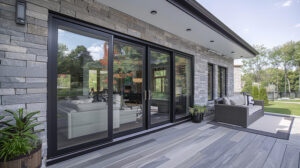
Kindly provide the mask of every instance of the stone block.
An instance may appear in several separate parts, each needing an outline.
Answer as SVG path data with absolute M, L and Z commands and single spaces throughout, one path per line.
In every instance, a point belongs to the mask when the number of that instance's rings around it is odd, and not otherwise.
M 1 28 L 0 26 L 0 32 L 1 34 L 5 34 L 13 36 L 15 36 L 20 37 L 18 36 L 23 37 L 24 37 L 24 33 L 23 32 L 19 32 L 5 28 Z
M 22 89 L 29 88 L 27 89 L 32 88 L 45 88 L 47 87 L 47 83 L 10 83 L 2 82 L 1 84 L 1 88 L 15 88 L 20 89 L 24 88 Z
M 10 44 L 10 36 L 9 35 L 1 34 L 0 35 L 0 44 Z
M 47 49 L 47 46 L 46 45 L 42 45 L 28 42 L 18 41 L 12 40 L 11 43 L 12 45 L 16 45 L 18 46 L 32 48 L 43 49 Z
M 16 94 L 18 95 L 22 94 L 26 94 L 26 89 L 16 89 Z
M 42 20 L 28 16 L 26 17 L 27 19 L 27 23 L 40 26 L 43 27 L 48 27 L 48 22 L 44 20 Z
M 48 57 L 42 56 L 37 56 L 37 59 L 35 60 L 42 62 L 48 62 Z
M 26 1 L 31 3 L 42 7 L 47 8 L 50 10 L 58 12 L 60 11 L 60 1 L 55 1 L 51 0 L 53 1 L 45 0 L 28 0 Z
M 15 5 L 16 1 L 17 0 L 0 0 L 1 3 L 9 5 Z
M 28 24 L 28 30 L 27 32 L 31 34 L 39 35 L 44 36 L 48 36 L 48 29 L 44 27 L 39 26 L 31 24 Z
M 27 49 L 27 53 L 29 54 L 33 54 L 41 56 L 47 56 L 47 50 L 43 49 L 28 48 Z
M 47 93 L 47 88 L 28 88 L 27 91 L 28 94 L 42 93 Z
M 28 42 L 37 44 L 46 45 L 47 45 L 47 37 L 43 36 L 41 36 L 30 34 L 25 34 L 25 41 Z M 31 48 L 35 48 L 37 47 L 33 47 Z
M 27 26 L 25 25 L 20 25 L 15 23 L 15 20 L 10 20 L 2 18 L 0 18 L 0 24 L 1 22 L 0 26 L 1 28 L 8 29 L 20 32 L 26 32 L 27 30 Z
M 0 51 L 0 58 L 4 58 L 5 54 L 5 52 L 4 51 Z
M 25 82 L 25 78 L 23 77 L 0 77 L 0 82 Z
M 26 83 L 47 83 L 47 78 L 26 78 Z
M 44 7 L 39 6 L 32 3 L 27 3 L 27 9 L 31 11 L 37 12 L 38 13 L 48 15 L 48 9 Z
M 39 62 L 27 61 L 27 67 L 30 68 L 34 68 L 34 67 L 43 69 L 47 69 L 47 63 Z
M 31 104 L 27 104 L 27 111 L 34 112 L 32 111 L 37 111 L 46 112 L 47 108 L 47 104 L 45 103 L 29 103 Z
M 31 17 L 36 18 L 38 19 L 47 21 L 48 19 L 48 14 L 44 14 L 34 11 L 30 10 L 26 10 L 26 15 Z
M 0 76 L 5 77 L 47 77 L 47 69 L 43 68 L 35 67 L 30 68 L 22 67 L 3 66 L 0 66 Z
M 4 110 L 10 110 L 15 111 L 21 108 L 25 109 L 25 104 L 15 104 L 11 105 L 1 105 L 0 108 L 0 114 L 9 115 L 11 114 L 5 113 L 4 114 Z
M 26 53 L 27 49 L 23 47 L 15 46 L 8 45 L 4 44 L 0 44 L 0 51 L 14 52 L 21 53 Z
M 17 53 L 13 52 L 6 52 L 5 54 L 5 58 L 11 59 L 24 60 L 34 61 L 36 59 L 36 55 L 32 54 Z
M 10 88 L 5 88 L 7 89 L 0 88 L 0 95 L 3 95 L 1 96 L 6 95 L 15 95 L 15 90 Z
M 19 60 L 7 59 L 1 59 L 0 57 L 1 63 L 0 62 L 1 65 L 12 66 L 18 66 L 25 67 L 26 65 L 26 61 Z
M 0 18 L 11 20 L 14 20 L 15 18 L 15 12 L 10 11 L 6 10 L 4 10 L 0 9 Z
M 0 3 L 0 9 L 3 10 L 10 11 L 11 12 L 15 12 L 15 6 L 13 5 L 2 3 Z
M 24 36 L 11 36 L 11 40 L 20 41 L 24 41 L 25 40 Z
M 2 99 L 2 104 L 5 105 L 18 104 L 35 103 L 39 103 L 46 102 L 47 100 L 47 95 L 45 94 L 28 94 L 24 95 L 20 95 L 8 96 L 3 96 Z

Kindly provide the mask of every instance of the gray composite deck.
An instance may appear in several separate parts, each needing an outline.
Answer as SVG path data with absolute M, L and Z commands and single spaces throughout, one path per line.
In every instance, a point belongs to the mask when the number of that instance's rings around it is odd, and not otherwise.
M 291 145 L 282 140 L 274 138 L 236 130 L 204 123 L 198 124 L 188 122 L 158 132 L 103 149 L 65 161 L 61 163 L 51 166 L 51 168 L 104 168 L 134 168 L 138 167 L 147 168 L 223 168 L 229 167 L 240 168 L 294 168 L 299 167 L 299 154 L 300 150 L 297 146 Z

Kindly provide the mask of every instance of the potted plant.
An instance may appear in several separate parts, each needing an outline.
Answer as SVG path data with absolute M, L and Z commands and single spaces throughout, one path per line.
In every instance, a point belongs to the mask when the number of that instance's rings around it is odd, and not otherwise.
M 10 114 L 13 116 L 13 119 L 4 121 L 5 116 L 0 116 L 0 168 L 37 168 L 41 166 L 42 159 L 41 158 L 41 142 L 38 138 L 37 133 L 44 131 L 42 129 L 36 131 L 34 128 L 40 124 L 35 116 L 40 111 L 32 112 L 25 114 L 23 110 L 24 109 L 20 109 L 15 112 L 8 110 L 3 111 Z
M 190 108 L 190 112 L 192 117 L 192 121 L 195 123 L 200 123 L 203 119 L 204 113 L 206 110 L 206 106 L 193 105 L 195 106 L 192 108 Z

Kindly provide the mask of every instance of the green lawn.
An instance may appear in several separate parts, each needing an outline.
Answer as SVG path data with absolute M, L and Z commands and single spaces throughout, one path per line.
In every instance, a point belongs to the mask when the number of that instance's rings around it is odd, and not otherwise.
M 271 112 L 285 114 L 292 115 L 296 115 L 300 116 L 300 104 L 281 103 L 280 101 L 274 101 L 276 102 L 271 101 L 270 100 L 269 105 L 265 105 L 265 112 Z
M 277 101 L 288 102 L 300 102 L 300 100 L 295 99 L 291 99 L 289 100 L 279 100 Z

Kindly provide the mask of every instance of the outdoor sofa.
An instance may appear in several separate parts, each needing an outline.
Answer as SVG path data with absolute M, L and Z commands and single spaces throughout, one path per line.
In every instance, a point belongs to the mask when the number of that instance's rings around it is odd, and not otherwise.
M 247 127 L 261 117 L 264 116 L 264 101 L 262 100 L 254 100 L 253 104 L 249 103 L 248 104 L 248 99 L 246 95 L 234 95 L 236 96 L 220 98 L 216 100 L 215 101 L 215 120 L 216 122 L 220 122 L 230 124 L 241 126 L 246 128 Z

